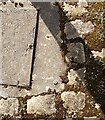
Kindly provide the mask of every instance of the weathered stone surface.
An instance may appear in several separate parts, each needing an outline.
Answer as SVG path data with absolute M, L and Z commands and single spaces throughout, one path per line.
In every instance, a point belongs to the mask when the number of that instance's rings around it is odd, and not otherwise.
M 59 32 L 60 31 L 59 22 L 59 17 L 60 17 L 58 12 L 59 10 L 57 6 L 50 2 L 51 3 L 47 2 L 34 2 L 32 3 L 34 7 L 36 7 L 40 8 L 40 15 L 46 25 L 51 32 L 54 37 L 56 37 L 56 36 Z
M 93 31 L 94 30 L 94 26 L 91 22 L 91 21 L 86 22 L 82 22 L 82 20 L 74 20 L 76 21 L 72 21 L 65 24 L 65 27 L 64 31 L 66 35 L 67 39 L 72 39 L 73 37 L 73 39 L 78 37 L 82 37 L 83 34 L 87 34 Z
M 27 100 L 27 113 L 32 114 L 37 113 L 35 114 L 44 115 L 47 114 L 45 115 L 50 115 L 56 112 L 56 110 L 54 100 L 54 95 L 46 95 L 44 96 L 40 96 L 34 97 L 34 95 L 31 99 Z
M 15 6 L 11 3 L 6 3 L 8 4 L 4 5 L 2 10 L 0 13 L 1 15 L 2 13 L 2 49 L 1 53 L 2 57 L 2 79 L 0 79 L 0 84 L 16 85 L 23 86 L 29 86 L 30 80 L 31 65 L 32 59 L 32 49 L 29 49 L 29 45 L 33 43 L 34 39 L 33 35 L 34 37 L 33 29 L 35 26 L 36 14 L 36 10 L 35 8 L 31 6 L 27 8 L 25 7 L 19 8 L 21 7 L 13 7 Z
M 79 20 L 72 21 L 71 23 L 75 28 L 77 32 L 78 32 L 81 37 L 82 37 L 83 34 L 87 34 L 93 31 L 94 30 L 94 26 L 91 21 L 86 22 L 82 22 L 84 21 L 77 19 Z
M 53 23 L 52 21 L 54 20 L 52 19 L 49 20 L 48 26 L 46 26 L 46 22 L 44 22 L 44 16 L 41 18 L 40 16 L 39 20 L 39 24 L 38 35 L 36 51 L 35 68 L 33 74 L 32 89 L 30 90 L 21 89 L 11 86 L 7 86 L 6 88 L 2 86 L 0 86 L 1 92 L 0 91 L 0 96 L 5 97 L 17 97 L 29 95 L 36 95 L 44 92 L 48 92 L 49 89 L 56 90 L 56 91 L 60 91 L 64 89 L 64 84 L 62 84 L 62 79 L 61 81 L 60 75 L 66 70 L 66 66 L 64 62 L 63 61 L 61 53 L 60 48 L 55 38 L 55 37 L 58 33 L 58 27 L 56 27 L 56 31 L 54 34 L 54 26 L 53 29 L 50 29 L 51 26 L 49 25 Z M 46 20 L 48 19 L 45 16 Z M 52 30 L 53 32 L 50 31 Z M 23 15 L 22 13 L 21 15 Z M 54 23 L 56 23 L 55 21 Z
M 85 106 L 85 94 L 82 92 L 75 93 L 74 91 L 68 92 L 70 91 L 66 92 L 63 92 L 61 95 L 61 97 L 64 102 L 63 106 L 66 108 L 67 108 L 67 110 L 68 114 L 72 112 L 78 112 L 84 108 Z
M 46 92 L 44 91 L 46 91 L 46 87 L 48 87 L 53 90 L 55 89 L 56 91 L 60 91 L 61 89 L 62 80 L 61 80 L 60 76 L 64 71 L 65 73 L 66 67 L 63 61 L 61 54 L 60 48 L 53 36 L 47 27 L 42 19 L 40 17 L 39 26 L 39 31 L 37 43 L 36 54 L 35 64 L 33 76 L 32 90 L 33 88 L 36 93 Z M 53 84 L 56 82 L 58 84 Z
M 8 98 L 7 100 L 1 99 L 0 102 L 0 114 L 8 115 L 8 114 L 12 116 L 13 115 L 17 114 L 18 112 L 19 104 L 17 99 L 15 98 Z
M 69 70 L 71 71 L 69 71 L 67 76 L 69 81 L 67 84 L 70 85 L 76 85 L 77 83 L 77 78 L 83 81 L 84 81 L 85 74 L 86 70 L 86 68 L 81 68 L 77 70 L 76 71 L 72 69 Z
M 72 58 L 74 62 L 79 63 L 84 63 L 85 62 L 85 58 L 84 47 L 82 43 L 68 43 L 67 46 L 68 53 L 66 55 L 69 60 L 71 60 L 71 58 Z
M 72 68 L 68 73 L 68 77 L 67 75 L 69 82 L 66 84 L 71 85 L 75 85 L 77 83 L 76 79 L 78 76 L 76 72 L 76 70 L 75 72 Z
M 70 23 L 67 23 L 66 22 L 64 31 L 66 35 L 67 40 L 68 39 L 72 39 L 73 38 L 74 39 L 78 37 L 79 37 L 79 36 L 78 32 L 77 32 L 75 27 L 69 22 Z
M 67 16 L 71 16 L 72 14 L 72 16 L 81 15 L 87 12 L 87 10 L 83 7 L 83 3 L 80 8 L 80 3 L 78 6 L 67 4 L 69 3 L 64 2 L 63 7 L 64 11 L 68 12 L 66 14 Z
M 24 89 L 20 89 L 16 87 L 10 86 L 9 85 L 6 89 L 4 86 L 0 85 L 0 96 L 4 98 L 11 97 L 11 98 L 14 97 L 22 97 L 20 96 L 25 97 L 26 95 L 30 95 L 30 92 L 28 90 Z

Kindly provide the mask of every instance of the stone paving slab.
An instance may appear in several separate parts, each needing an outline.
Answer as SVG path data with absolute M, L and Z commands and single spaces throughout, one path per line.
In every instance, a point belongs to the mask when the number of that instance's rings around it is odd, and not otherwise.
M 22 7 L 23 8 L 13 7 L 15 6 L 11 3 L 9 3 L 4 6 L 3 7 L 1 12 L 0 10 L 0 14 L 2 14 L 2 35 L 1 44 L 2 50 L 0 53 L 2 56 L 2 77 L 0 80 L 0 84 L 14 85 L 21 86 L 29 86 L 30 80 L 31 65 L 32 59 L 32 49 L 29 48 L 32 43 L 33 43 L 34 39 L 34 35 L 33 30 L 35 26 L 36 16 L 36 12 L 35 8 L 30 6 L 31 7 L 26 8 Z
M 51 26 L 48 27 L 43 19 L 44 18 L 40 16 L 39 19 L 39 23 L 38 36 L 36 50 L 36 57 L 34 67 L 33 78 L 32 85 L 32 89 L 30 90 L 22 89 L 16 88 L 18 87 L 9 86 L 5 88 L 5 86 L 0 86 L 1 92 L 0 91 L 0 96 L 5 97 L 18 97 L 23 96 L 23 97 L 27 95 L 31 96 L 32 95 L 36 95 L 44 92 L 48 92 L 50 88 L 53 92 L 54 90 L 58 91 L 62 91 L 64 88 L 64 84 L 62 84 L 62 80 L 60 77 L 61 74 L 65 72 L 66 68 L 66 66 L 63 60 L 61 53 L 60 48 L 55 38 L 55 36 L 58 34 L 56 33 L 54 37 L 54 32 L 51 32 L 50 28 Z M 56 7 L 55 12 L 57 12 L 57 8 Z M 29 9 L 29 8 L 30 7 L 26 8 Z M 51 16 L 51 15 L 52 14 L 48 15 Z M 52 21 L 54 20 L 52 19 L 51 19 Z M 50 22 L 52 25 L 51 21 Z M 52 8 L 51 9 L 52 11 Z M 59 17 L 59 14 L 58 15 Z M 58 20 L 58 17 L 57 18 Z M 55 23 L 56 25 L 56 22 Z M 23 33 L 24 35 L 24 32 Z

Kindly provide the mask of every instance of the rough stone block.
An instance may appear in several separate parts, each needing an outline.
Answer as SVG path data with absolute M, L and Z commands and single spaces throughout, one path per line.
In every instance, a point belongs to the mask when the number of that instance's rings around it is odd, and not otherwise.
M 79 37 L 79 35 L 74 26 L 70 23 L 66 23 L 65 26 L 64 32 L 65 32 L 67 39 L 74 39 L 78 37 Z
M 37 113 L 35 114 L 44 115 L 47 114 L 45 115 L 50 115 L 56 112 L 56 110 L 54 100 L 54 95 L 46 95 L 44 96 L 40 96 L 34 97 L 34 95 L 31 99 L 27 100 L 27 113 L 32 114 Z
M 64 102 L 63 106 L 66 108 L 67 108 L 67 112 L 68 114 L 72 112 L 78 112 L 84 108 L 85 106 L 85 93 L 81 92 L 75 93 L 74 91 L 68 92 L 70 91 L 66 92 L 63 92 L 61 95 L 61 97 Z
M 78 37 L 82 37 L 83 34 L 87 34 L 93 32 L 94 28 L 94 25 L 90 22 L 92 21 L 84 22 L 80 21 L 82 20 L 74 20 L 76 21 L 69 22 L 65 24 L 65 27 L 64 31 L 66 35 L 67 39 L 74 39 Z
M 69 60 L 71 60 L 71 58 L 72 58 L 74 62 L 79 63 L 84 63 L 85 61 L 85 56 L 84 47 L 82 43 L 68 43 L 67 46 L 68 53 L 66 55 Z
M 1 99 L 0 102 L 0 114 L 8 115 L 12 115 L 10 116 L 17 114 L 18 114 L 19 105 L 18 100 L 17 98 L 8 98 L 7 100 Z

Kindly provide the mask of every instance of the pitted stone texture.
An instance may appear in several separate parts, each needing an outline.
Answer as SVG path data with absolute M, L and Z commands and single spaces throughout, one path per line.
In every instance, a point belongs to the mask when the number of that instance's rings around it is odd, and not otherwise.
M 75 27 L 69 22 L 70 23 L 66 23 L 65 26 L 64 32 L 65 32 L 67 40 L 68 39 L 74 39 L 78 37 L 79 37 L 79 36 L 78 32 L 77 32 Z
M 19 99 L 13 98 L 9 98 L 5 100 L 3 99 L 0 100 L 0 114 L 7 115 L 12 115 L 10 116 L 17 114 L 18 114 L 19 105 L 18 100 Z
M 68 43 L 67 45 L 67 49 L 68 53 L 66 55 L 69 60 L 73 59 L 73 62 L 80 63 L 84 63 L 85 61 L 85 56 L 84 47 L 82 43 Z
M 71 23 L 75 28 L 78 33 L 79 33 L 79 34 L 81 38 L 83 34 L 87 34 L 93 32 L 94 28 L 94 26 L 91 21 L 86 22 L 82 22 L 84 21 L 77 19 L 79 20 L 72 21 Z
M 77 84 L 76 78 L 78 77 L 77 72 L 76 74 L 76 70 L 75 72 L 72 68 L 68 73 L 67 77 L 68 77 L 69 82 L 66 84 L 70 85 L 74 85 Z
M 25 89 L 21 89 L 17 87 L 9 86 L 5 88 L 4 86 L 0 85 L 0 96 L 4 98 L 5 98 L 11 97 L 9 98 L 17 97 L 25 97 L 26 95 L 30 95 L 30 91 Z
M 68 16 L 72 16 L 81 15 L 87 12 L 87 11 L 84 7 L 80 7 L 80 3 L 79 6 L 71 5 L 65 2 L 64 1 L 63 7 L 64 11 L 68 12 L 65 14 Z
M 32 44 L 34 41 L 34 37 L 33 28 L 35 27 L 36 23 L 35 24 L 36 16 L 37 12 L 35 8 L 31 6 L 28 8 L 25 7 L 19 8 L 14 7 L 12 3 L 4 5 L 1 13 L 0 14 L 2 14 L 2 44 L 2 51 L 0 51 L 2 56 L 2 77 L 0 80 L 0 84 L 14 85 L 21 86 L 29 86 L 30 80 L 31 65 L 32 59 L 32 49 L 29 49 L 29 44 Z
M 69 71 L 67 76 L 69 81 L 67 84 L 70 85 L 77 85 L 77 78 L 80 80 L 84 81 L 85 76 L 86 68 L 81 68 L 77 70 L 76 71 L 72 69 L 69 70 L 71 71 Z
M 62 79 L 61 81 L 60 75 L 65 72 L 66 68 L 66 66 L 63 60 L 61 53 L 60 48 L 55 38 L 55 37 L 54 35 L 53 37 L 54 31 L 52 35 L 52 32 L 48 29 L 53 25 L 49 26 L 46 26 L 46 25 L 42 18 L 40 16 L 39 21 L 38 37 L 37 42 L 35 64 L 35 68 L 33 74 L 32 89 L 30 90 L 21 89 L 21 91 L 19 88 L 11 86 L 6 87 L 0 86 L 0 89 L 2 89 L 0 96 L 5 97 L 19 97 L 28 95 L 30 96 L 39 94 L 44 92 L 48 92 L 50 88 L 53 92 L 53 90 L 60 91 L 64 89 L 64 84 L 62 84 Z M 53 22 L 49 20 L 49 24 L 52 24 Z M 57 28 L 56 32 L 58 30 Z M 53 20 L 52 18 L 51 20 Z
M 36 55 L 34 71 L 33 76 L 32 88 L 34 91 L 34 93 L 39 93 L 46 92 L 46 86 L 47 88 L 49 87 L 53 92 L 54 88 L 56 91 L 61 91 L 62 89 L 62 81 L 60 77 L 62 73 L 64 73 L 66 69 L 66 66 L 63 60 L 61 53 L 60 48 L 53 36 L 47 27 L 42 19 L 43 18 L 40 18 L 39 23 L 39 30 L 37 44 L 36 51 Z
M 54 95 L 46 95 L 44 96 L 40 96 L 34 97 L 34 95 L 31 99 L 27 100 L 27 113 L 31 114 L 35 114 L 33 113 L 40 115 L 50 115 L 57 112 L 56 111 L 54 100 Z
M 75 93 L 74 91 L 70 91 L 72 92 L 66 91 L 68 92 L 63 92 L 61 95 L 61 97 L 64 102 L 63 106 L 67 109 L 67 112 L 68 114 L 72 112 L 78 112 L 84 108 L 85 106 L 85 94 L 82 92 Z
M 92 21 L 84 22 L 80 21 L 82 20 L 74 20 L 76 21 L 72 21 L 65 24 L 65 27 L 64 31 L 66 35 L 67 39 L 73 39 L 78 37 L 82 37 L 84 35 L 82 34 L 87 34 L 91 32 L 93 32 L 94 28 L 94 25 L 90 22 Z

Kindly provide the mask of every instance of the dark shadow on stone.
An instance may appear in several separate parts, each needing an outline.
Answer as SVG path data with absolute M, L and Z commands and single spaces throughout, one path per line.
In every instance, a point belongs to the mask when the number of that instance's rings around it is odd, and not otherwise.
M 61 38 L 60 40 L 60 35 L 59 31 L 60 33 L 59 24 L 59 16 L 58 9 L 59 11 L 58 7 L 49 2 L 33 2 L 32 5 L 40 10 L 40 15 L 46 25 L 52 34 L 57 40 L 58 44 L 60 44 L 61 40 L 60 42 Z
M 84 82 L 87 89 L 95 99 L 97 103 L 99 103 L 104 114 L 105 114 L 105 65 L 97 59 L 95 59 L 91 51 L 91 50 L 87 44 L 85 44 L 84 40 L 80 37 L 73 38 L 67 39 L 65 34 L 64 31 L 64 24 L 69 20 L 65 21 L 66 16 L 64 15 L 62 10 L 60 8 L 58 12 L 57 8 L 54 6 L 50 4 L 52 3 L 33 3 L 34 6 L 36 7 L 36 6 L 40 8 L 40 14 L 43 20 L 48 28 L 51 32 L 52 34 L 56 39 L 58 43 L 63 50 L 65 55 L 67 55 L 68 52 L 69 54 L 68 48 L 71 43 L 82 43 L 84 48 L 85 56 L 85 62 L 82 64 L 74 62 L 73 59 L 70 58 L 73 56 L 68 56 L 68 58 L 70 61 L 72 65 L 74 70 L 79 70 L 77 69 L 85 67 L 86 69 L 85 77 L 83 81 Z M 68 33 L 71 31 L 75 32 L 75 33 L 78 37 L 78 33 L 73 25 L 71 23 L 71 29 Z M 79 77 L 81 77 L 80 73 L 78 72 Z M 58 13 L 59 11 L 60 17 L 59 19 Z M 60 36 L 59 33 L 61 29 L 61 34 Z M 61 36 L 62 40 L 60 38 Z M 72 32 L 70 33 L 73 34 Z M 67 45 L 68 43 L 68 47 Z M 59 27 L 60 25 L 60 28 Z M 59 38 L 58 36 L 59 35 Z

